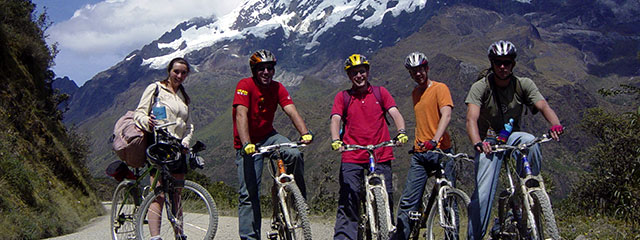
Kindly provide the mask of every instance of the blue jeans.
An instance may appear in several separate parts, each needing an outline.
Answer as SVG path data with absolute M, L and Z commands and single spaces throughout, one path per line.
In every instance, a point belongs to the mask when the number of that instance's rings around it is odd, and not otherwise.
M 365 169 L 368 169 L 370 164 L 342 163 L 339 178 L 340 184 L 338 208 L 334 230 L 334 240 L 350 239 L 351 240 L 362 239 L 358 237 L 358 225 L 360 218 L 361 195 L 364 188 L 363 184 L 365 175 Z M 386 188 L 388 194 L 389 204 L 391 211 L 391 216 L 393 216 L 392 180 L 391 161 L 376 164 L 375 172 L 384 175 Z
M 428 175 L 430 172 L 442 169 L 439 160 L 442 156 L 439 154 L 431 152 L 417 152 L 412 155 L 410 169 L 409 169 L 405 186 L 400 201 L 398 212 L 397 222 L 395 235 L 393 239 L 409 239 L 410 227 L 409 212 L 417 210 L 424 194 L 424 188 L 429 176 Z M 444 162 L 445 178 L 451 181 L 452 185 L 455 186 L 455 176 L 454 161 L 451 160 Z M 451 154 L 451 149 L 448 149 L 443 151 Z
M 484 236 L 489 223 L 490 214 L 495 194 L 497 189 L 498 179 L 502 162 L 508 152 L 491 153 L 487 156 L 483 153 L 476 153 L 475 159 L 476 181 L 476 188 L 471 198 L 471 202 L 468 209 L 469 215 L 468 239 L 482 239 Z M 542 159 L 538 143 L 530 148 L 528 157 L 533 176 L 540 173 Z M 513 132 L 508 139 L 507 144 L 514 145 L 531 142 L 536 138 L 532 135 L 524 132 Z M 521 161 L 516 161 L 516 170 L 520 176 L 524 176 L 524 171 Z
M 238 149 L 236 153 L 236 162 L 240 186 L 239 187 L 239 205 L 238 209 L 239 229 L 239 233 L 240 239 L 260 239 L 261 218 L 260 199 L 260 186 L 264 159 L 264 155 L 258 155 L 254 157 L 245 154 L 242 149 Z M 280 150 L 288 172 L 293 172 L 295 181 L 305 198 L 306 198 L 306 189 L 303 176 L 304 168 L 303 155 L 298 149 L 286 149 L 284 148 Z M 255 145 L 270 145 L 280 143 L 291 142 L 288 138 L 274 132 L 274 133 Z

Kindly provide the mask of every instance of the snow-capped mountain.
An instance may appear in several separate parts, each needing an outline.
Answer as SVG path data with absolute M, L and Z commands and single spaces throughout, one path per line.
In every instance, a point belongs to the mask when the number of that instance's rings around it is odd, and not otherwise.
M 276 1 L 260 0 L 247 0 L 241 6 L 230 13 L 218 19 L 196 19 L 182 24 L 153 43 L 145 47 L 142 51 L 142 65 L 154 69 L 162 69 L 173 57 L 182 56 L 208 48 L 224 48 L 228 43 L 241 41 L 253 43 L 236 54 L 247 55 L 257 47 L 266 45 L 275 47 L 272 51 L 287 51 L 285 58 L 296 58 L 295 62 L 305 62 L 310 58 L 317 58 L 318 49 L 343 45 L 349 45 L 352 52 L 371 52 L 383 46 L 387 46 L 415 31 L 428 17 L 427 0 L 349 0 L 303 1 L 281 0 Z M 140 53 L 133 53 L 127 59 L 131 60 Z M 339 56 L 345 53 L 333 52 Z
M 452 90 L 454 97 L 462 98 L 478 69 L 486 66 L 486 48 L 491 41 L 508 37 L 519 45 L 518 68 L 551 79 L 561 79 L 551 85 L 557 96 L 581 96 L 575 104 L 581 109 L 597 105 L 597 100 L 580 85 L 589 79 L 584 75 L 603 76 L 614 74 L 622 76 L 637 75 L 640 64 L 635 58 L 640 44 L 640 6 L 636 6 L 637 0 L 618 1 L 620 5 L 612 5 L 606 0 L 584 1 L 572 0 L 543 1 L 537 0 L 437 0 L 247 0 L 228 15 L 215 18 L 197 18 L 180 24 L 156 40 L 133 52 L 115 66 L 98 74 L 76 91 L 64 116 L 66 124 L 76 124 L 91 135 L 91 160 L 97 167 L 91 171 L 98 174 L 102 166 L 113 158 L 106 142 L 117 117 L 135 106 L 145 85 L 166 77 L 165 67 L 169 60 L 178 56 L 186 57 L 194 69 L 185 84 L 192 99 L 194 120 L 199 138 L 204 138 L 213 150 L 210 157 L 220 164 L 232 164 L 230 140 L 230 112 L 233 87 L 240 78 L 250 76 L 248 57 L 254 51 L 263 48 L 273 51 L 278 59 L 276 80 L 288 85 L 295 96 L 297 90 L 305 94 L 295 99 L 305 118 L 313 122 L 311 128 L 318 131 L 319 143 L 328 135 L 321 119 L 326 119 L 332 95 L 348 81 L 341 66 L 345 58 L 352 53 L 361 53 L 371 58 L 372 68 L 389 90 L 404 94 L 410 83 L 398 78 L 407 77 L 401 62 L 408 52 L 420 49 L 436 54 L 435 59 L 445 59 L 449 64 L 430 71 L 437 79 L 455 80 L 457 84 Z M 312 148 L 317 155 L 325 154 L 326 146 Z M 430 36 L 415 39 L 418 34 Z M 562 56 L 563 62 L 553 62 Z M 289 123 L 285 120 L 275 124 Z

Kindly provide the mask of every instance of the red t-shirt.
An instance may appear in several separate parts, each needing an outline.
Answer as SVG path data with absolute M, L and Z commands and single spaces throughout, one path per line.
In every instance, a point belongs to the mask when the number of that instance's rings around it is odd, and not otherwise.
M 355 144 L 364 146 L 372 144 L 374 145 L 390 139 L 389 131 L 384 118 L 384 113 L 380 105 L 372 91 L 372 87 L 370 85 L 366 94 L 352 94 L 349 106 L 347 111 L 346 122 L 342 141 L 346 144 Z M 342 153 L 342 162 L 349 163 L 368 163 L 368 153 L 364 150 L 357 150 L 353 151 L 347 151 Z M 393 160 L 393 152 L 391 147 L 383 147 L 374 150 L 374 156 L 377 162 L 383 162 Z M 344 100 L 343 93 L 339 92 L 335 97 L 331 115 L 339 115 L 343 117 Z M 380 92 L 383 105 L 387 110 L 396 106 L 394 99 L 384 87 L 380 87 Z
M 236 122 L 236 110 L 235 106 L 242 105 L 248 108 L 248 124 L 250 137 L 253 144 L 261 141 L 270 133 L 274 130 L 273 125 L 274 116 L 278 105 L 285 107 L 293 102 L 288 92 L 282 84 L 273 80 L 269 85 L 265 87 L 257 85 L 251 77 L 239 81 L 235 91 L 233 103 L 233 112 L 234 149 L 240 149 L 242 146 L 237 129 Z

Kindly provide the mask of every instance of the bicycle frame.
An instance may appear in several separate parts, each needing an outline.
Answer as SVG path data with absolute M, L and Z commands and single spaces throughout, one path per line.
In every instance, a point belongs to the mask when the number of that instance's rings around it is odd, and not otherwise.
M 539 143 L 550 141 L 551 139 L 546 134 L 541 137 L 536 139 L 530 143 L 524 143 L 516 146 L 506 145 L 497 145 L 492 148 L 497 152 L 506 152 L 510 155 L 506 159 L 507 163 L 506 170 L 506 175 L 508 179 L 509 186 L 499 195 L 499 214 L 498 219 L 501 224 L 500 229 L 500 235 L 505 235 L 507 230 L 505 222 L 506 220 L 505 203 L 511 203 L 512 213 L 515 215 L 518 210 L 518 203 L 521 201 L 522 212 L 528 216 L 520 216 L 520 219 L 516 218 L 515 220 L 520 231 L 528 232 L 526 228 L 530 227 L 533 239 L 539 239 L 537 226 L 528 222 L 535 223 L 534 216 L 532 209 L 534 202 L 531 194 L 535 191 L 540 191 L 546 193 L 546 189 L 541 175 L 533 176 L 528 158 L 529 148 Z M 520 178 L 519 174 L 515 182 L 512 176 L 512 170 L 516 169 L 515 162 L 519 160 L 523 162 L 524 176 Z M 522 155 L 518 158 L 513 156 L 516 152 Z
M 179 143 L 166 132 L 166 127 L 177 124 L 176 122 L 172 122 L 159 125 L 154 127 L 154 133 L 155 143 L 147 148 L 147 156 L 149 156 L 151 167 L 149 167 L 147 171 L 151 171 L 151 169 L 156 169 L 150 188 L 151 191 L 157 191 L 158 183 L 161 178 L 163 184 L 159 186 L 161 191 L 165 194 L 164 200 L 164 204 L 167 209 L 167 218 L 174 229 L 180 229 L 175 226 L 183 224 L 179 218 L 178 214 L 182 214 L 177 206 L 179 205 L 180 197 L 176 198 L 175 195 L 180 193 L 175 191 L 176 187 L 183 187 L 185 180 L 176 180 L 171 174 L 168 168 L 167 164 L 171 162 L 179 161 L 181 160 L 174 160 L 162 162 L 161 160 L 154 158 L 150 151 L 153 146 L 160 143 L 174 145 L 181 145 Z
M 269 167 L 270 174 L 274 181 L 276 192 L 275 196 L 271 195 L 274 203 L 277 201 L 280 205 L 280 209 L 282 213 L 282 219 L 274 215 L 274 218 L 281 224 L 285 224 L 287 229 L 292 229 L 300 227 L 298 226 L 293 226 L 291 222 L 284 219 L 290 219 L 290 213 L 286 203 L 287 191 L 284 189 L 289 185 L 296 185 L 294 175 L 286 172 L 286 168 L 281 154 L 280 149 L 284 147 L 291 148 L 299 148 L 307 145 L 300 143 L 291 142 L 289 143 L 283 143 L 259 147 L 257 151 L 251 156 L 255 156 L 263 154 L 272 153 L 268 157 L 270 164 L 270 169 Z
M 434 210 L 434 206 L 438 207 L 439 222 L 441 227 L 447 229 L 458 229 L 457 225 L 459 221 L 446 221 L 445 216 L 457 217 L 453 209 L 449 209 L 450 212 L 446 213 L 444 200 L 447 199 L 450 190 L 448 188 L 455 189 L 451 181 L 445 178 L 445 171 L 441 164 L 440 169 L 430 171 L 427 176 L 434 176 L 435 180 L 434 184 L 429 190 L 429 185 L 425 183 L 423 193 L 421 204 L 421 208 L 416 211 L 409 211 L 409 218 L 411 220 L 416 221 L 412 228 L 411 235 L 416 237 L 423 225 L 425 225 L 430 212 Z M 441 149 L 437 149 L 429 151 L 450 158 L 450 162 L 457 158 L 462 158 L 468 161 L 473 162 L 468 156 L 469 155 L 463 153 L 453 154 L 443 152 Z M 452 224 L 447 225 L 448 222 Z M 439 162 L 442 162 L 440 158 Z
M 361 149 L 362 150 L 366 150 L 369 156 L 369 166 L 364 178 L 364 186 L 365 194 L 364 202 L 362 203 L 365 208 L 365 214 L 361 219 L 361 227 L 364 228 L 368 222 L 371 231 L 372 239 L 378 239 L 378 234 L 390 234 L 388 233 L 380 233 L 376 225 L 375 221 L 371 221 L 371 219 L 375 219 L 374 207 L 372 205 L 374 198 L 374 194 L 373 190 L 377 188 L 381 190 L 384 193 L 382 197 L 387 206 L 389 202 L 384 175 L 375 173 L 375 165 L 376 163 L 373 150 L 374 150 L 380 147 L 387 147 L 396 146 L 396 141 L 390 140 L 374 145 L 369 145 L 365 146 L 357 145 L 344 145 L 345 151 L 349 151 Z M 395 232 L 395 227 L 392 223 L 390 208 L 386 206 L 385 210 L 387 218 L 381 220 L 386 222 L 389 227 L 389 232 Z

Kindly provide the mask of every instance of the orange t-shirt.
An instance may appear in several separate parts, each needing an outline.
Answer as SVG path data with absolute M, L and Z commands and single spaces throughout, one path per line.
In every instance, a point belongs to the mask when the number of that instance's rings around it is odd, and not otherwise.
M 437 130 L 438 124 L 440 120 L 440 108 L 447 106 L 454 106 L 449 89 L 445 84 L 438 82 L 432 81 L 431 86 L 425 90 L 418 87 L 414 88 L 412 95 L 416 120 L 415 138 L 414 147 L 418 152 L 422 152 L 416 143 L 420 142 L 424 142 L 432 140 Z M 438 144 L 438 148 L 443 149 L 451 148 L 451 139 L 449 134 L 445 131 Z

